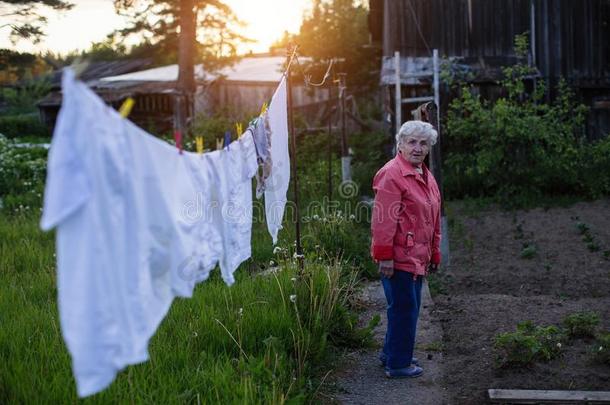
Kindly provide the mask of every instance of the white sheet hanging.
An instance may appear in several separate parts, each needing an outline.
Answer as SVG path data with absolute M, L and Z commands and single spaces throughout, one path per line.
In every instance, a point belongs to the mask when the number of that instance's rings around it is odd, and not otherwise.
M 272 168 L 271 173 L 265 184 L 265 205 L 267 228 L 275 245 L 277 242 L 277 236 L 280 229 L 282 229 L 282 223 L 285 207 L 287 200 L 286 196 L 290 180 L 290 160 L 288 148 L 287 94 L 286 78 L 284 77 L 280 83 L 273 97 L 268 109 L 268 117 L 271 134 L 270 136 Z
M 120 116 L 66 70 L 62 82 L 64 99 L 51 145 L 41 227 L 46 230 L 57 227 L 58 300 L 62 333 L 71 356 L 79 397 L 91 395 L 107 387 L 122 368 L 148 360 L 148 343 L 176 296 L 190 297 L 197 282 L 207 279 L 210 271 L 219 263 L 226 283 L 231 285 L 236 267 L 250 255 L 251 205 L 251 179 L 256 169 L 256 156 L 252 140 L 245 136 L 224 150 L 202 155 L 186 153 L 179 155 L 176 148 L 148 134 Z

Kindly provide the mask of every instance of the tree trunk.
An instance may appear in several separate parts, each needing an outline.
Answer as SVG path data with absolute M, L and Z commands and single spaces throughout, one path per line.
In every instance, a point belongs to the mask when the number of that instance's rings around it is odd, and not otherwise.
M 191 115 L 192 109 L 193 97 L 195 90 L 194 65 L 194 49 L 196 38 L 196 16 L 194 0 L 181 0 L 180 11 L 180 28 L 179 41 L 178 62 L 179 68 L 177 88 L 177 95 L 175 105 L 175 128 L 185 135 L 187 117 Z

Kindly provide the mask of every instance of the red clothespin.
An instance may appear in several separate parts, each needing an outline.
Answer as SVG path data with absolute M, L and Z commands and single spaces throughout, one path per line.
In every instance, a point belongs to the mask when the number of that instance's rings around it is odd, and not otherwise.
M 182 154 L 183 149 L 182 146 L 182 135 L 180 130 L 175 130 L 174 133 L 174 137 L 176 146 L 179 150 L 179 154 Z

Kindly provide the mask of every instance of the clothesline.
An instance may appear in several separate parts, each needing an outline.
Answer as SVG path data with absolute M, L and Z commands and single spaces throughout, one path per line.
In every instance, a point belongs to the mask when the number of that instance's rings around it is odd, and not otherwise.
M 262 164 L 267 226 L 274 242 L 281 227 L 290 175 L 288 147 L 287 98 L 286 78 L 282 79 L 268 108 L 242 136 L 223 149 L 201 154 L 189 152 L 178 154 L 172 146 L 139 128 L 106 104 L 83 83 L 77 80 L 70 69 L 65 69 L 62 81 L 63 100 L 50 150 L 41 227 L 44 231 L 56 228 L 58 301 L 62 333 L 70 354 L 79 396 L 84 397 L 104 390 L 124 367 L 148 360 L 148 343 L 176 297 L 191 297 L 196 283 L 205 281 L 216 266 L 220 267 L 222 278 L 230 286 L 234 281 L 234 272 L 251 254 L 252 200 L 251 180 Z

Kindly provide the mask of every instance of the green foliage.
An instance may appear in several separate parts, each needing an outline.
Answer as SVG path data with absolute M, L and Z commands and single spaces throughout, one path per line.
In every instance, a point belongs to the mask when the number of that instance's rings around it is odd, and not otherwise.
M 46 176 L 46 162 L 47 150 L 43 148 L 16 148 L 11 141 L 0 135 L 0 196 L 1 202 L 0 211 L 12 214 L 22 214 L 32 211 L 38 211 L 41 206 L 41 195 L 44 187 L 43 183 Z
M 590 228 L 589 227 L 586 223 L 582 222 L 578 222 L 576 225 L 576 226 L 578 230 L 581 235 L 584 235 L 588 233 Z
M 584 337 L 595 337 L 595 330 L 600 321 L 599 315 L 594 312 L 578 312 L 580 313 L 575 313 L 568 316 L 563 320 L 563 324 L 568 336 L 573 338 Z
M 592 350 L 594 359 L 598 362 L 610 366 L 610 332 L 603 332 L 598 335 L 596 344 L 594 345 Z
M 502 333 L 496 336 L 494 346 L 496 357 L 496 365 L 499 367 L 511 367 L 526 366 L 538 361 L 548 361 L 559 356 L 561 352 L 564 336 L 561 330 L 555 326 L 539 326 L 535 325 L 530 321 L 519 323 L 515 332 L 510 332 Z
M 458 97 L 452 100 L 449 107 L 446 124 L 448 140 L 444 164 L 445 191 L 449 198 L 493 196 L 500 199 L 537 198 L 548 195 L 583 194 L 593 197 L 608 194 L 610 190 L 610 159 L 607 153 L 610 149 L 610 138 L 590 145 L 585 144 L 582 134 L 587 108 L 575 101 L 574 93 L 562 79 L 557 86 L 557 98 L 550 104 L 545 103 L 543 98 L 548 89 L 541 79 L 532 84 L 529 78 L 535 71 L 525 63 L 503 68 L 504 79 L 499 83 L 505 94 L 494 102 L 484 100 L 465 84 L 460 87 Z M 516 52 L 522 52 L 526 44 L 524 37 L 517 37 Z M 534 86 L 529 92 L 527 86 Z M 592 175 L 594 170 L 599 175 Z
M 349 143 L 354 152 L 352 163 L 352 175 L 355 182 L 359 185 L 361 194 L 364 195 L 373 196 L 372 186 L 374 174 L 387 162 L 388 158 L 386 152 L 393 143 L 392 139 L 383 133 L 372 131 L 352 134 L 349 137 Z
M 25 114 L 23 115 L 14 115 L 0 116 L 0 134 L 4 135 L 9 138 L 17 138 L 27 136 L 36 136 L 38 137 L 49 136 L 49 130 L 42 124 L 37 116 L 33 114 Z
M 338 347 L 369 345 L 371 337 L 370 328 L 358 330 L 354 316 L 348 311 L 357 276 L 339 262 L 306 264 L 304 272 L 299 273 L 291 256 L 281 260 L 275 272 L 254 275 L 242 270 L 237 272 L 237 283 L 230 288 L 225 286 L 217 273 L 197 287 L 191 300 L 176 300 L 150 344 L 151 361 L 139 365 L 128 367 L 107 390 L 89 399 L 93 403 L 197 402 L 206 403 L 306 403 L 319 383 L 316 376 L 321 369 L 325 372 L 338 357 Z M 0 330 L 0 394 L 9 403 L 73 402 L 77 400 L 68 352 L 62 340 L 58 316 L 53 233 L 42 233 L 38 228 L 38 215 L 15 218 L 0 217 L 0 321 L 3 326 Z M 253 245 L 269 242 L 253 239 Z
M 317 77 L 323 75 L 331 58 L 344 59 L 334 70 L 338 72 L 346 72 L 350 84 L 365 85 L 375 85 L 378 76 L 370 73 L 375 71 L 378 58 L 373 48 L 367 47 L 369 43 L 368 30 L 368 11 L 362 2 L 351 0 L 333 0 L 327 1 L 315 0 L 312 5 L 311 12 L 305 15 L 298 34 L 292 36 L 285 34 L 284 38 L 274 45 L 275 47 L 286 46 L 292 42 L 298 44 L 302 54 L 313 58 L 313 63 L 308 64 L 307 71 Z
M 537 249 L 535 245 L 529 243 L 525 243 L 520 253 L 520 257 L 524 259 L 531 259 L 535 257 L 537 253 Z
M 142 41 L 130 51 L 131 57 L 151 57 L 157 65 L 176 63 L 178 59 L 179 29 L 180 21 L 180 0 L 145 0 L 135 2 L 131 0 L 115 0 L 114 4 L 117 11 L 126 17 L 130 23 L 124 28 L 116 30 L 111 36 L 117 36 L 117 44 L 128 38 L 133 38 Z M 208 71 L 237 60 L 237 45 L 250 40 L 239 33 L 243 24 L 236 16 L 232 9 L 224 1 L 216 0 L 194 0 L 194 7 L 196 34 L 193 59 L 203 63 Z
M 583 222 L 579 221 L 575 224 L 578 231 L 582 236 L 583 241 L 586 245 L 588 250 L 592 252 L 596 252 L 601 250 L 601 246 L 599 242 L 595 238 L 591 232 L 589 225 Z M 575 219 L 579 219 L 576 216 Z M 603 256 L 606 256 L 605 252 Z
M 8 18 L 10 23 L 4 24 L 1 28 L 10 28 L 10 40 L 15 43 L 22 39 L 29 40 L 37 44 L 44 35 L 44 26 L 48 20 L 46 12 L 41 10 L 58 12 L 70 10 L 74 4 L 61 0 L 1 0 L 3 17 Z
M 10 115 L 30 113 L 36 112 L 36 103 L 52 89 L 49 81 L 45 79 L 38 79 L 36 80 L 28 80 L 16 88 L 8 88 L 0 89 L 0 97 L 6 104 L 6 108 L 3 110 L 3 114 Z M 0 133 L 3 129 L 3 125 L 0 124 Z M 48 130 L 44 133 L 48 135 Z

